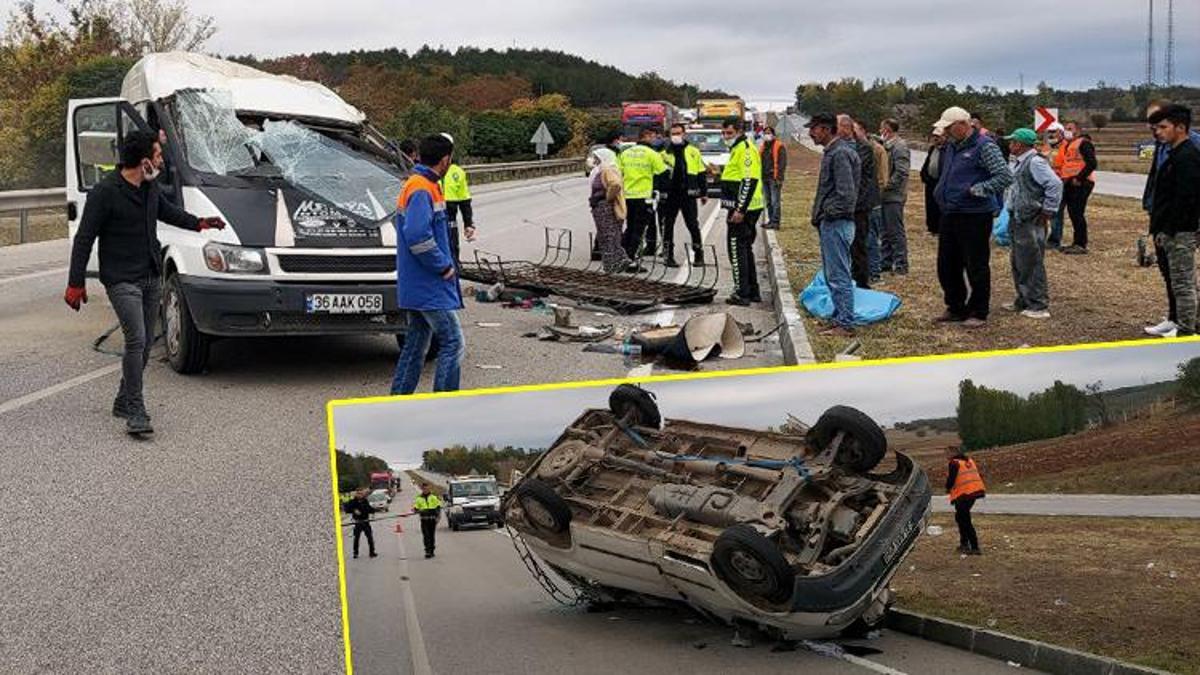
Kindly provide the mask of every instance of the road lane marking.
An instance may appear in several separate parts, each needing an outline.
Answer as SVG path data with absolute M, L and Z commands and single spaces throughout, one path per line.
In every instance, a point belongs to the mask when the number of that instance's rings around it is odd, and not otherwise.
M 425 644 L 419 624 L 415 603 L 411 588 L 411 578 L 408 567 L 408 562 L 402 533 L 395 532 L 399 549 L 400 584 L 405 617 L 406 630 L 407 634 L 414 675 L 433 675 Z
M 51 276 L 56 275 L 60 275 L 65 273 L 70 269 L 67 267 L 61 267 L 42 271 L 4 278 L 0 278 L 0 285 L 24 281 Z
M 52 396 L 67 390 L 121 370 L 122 363 L 114 363 L 43 389 L 15 398 L 0 403 L 0 414 L 7 413 Z
M 721 210 L 718 202 L 714 207 L 701 229 L 701 243 L 706 242 Z M 628 378 L 642 378 L 651 376 L 653 372 L 653 363 L 639 365 L 629 370 L 626 376 Z M 659 311 L 651 321 L 660 326 L 668 325 L 673 321 L 675 314 L 675 309 Z M 678 271 L 672 281 L 676 283 L 682 283 L 686 281 L 691 267 L 685 266 Z

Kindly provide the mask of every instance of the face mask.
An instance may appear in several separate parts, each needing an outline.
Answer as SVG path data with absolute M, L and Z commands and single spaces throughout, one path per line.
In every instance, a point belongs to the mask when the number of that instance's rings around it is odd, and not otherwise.
M 1070 131 L 1066 129 L 1063 133 L 1063 138 L 1069 140 L 1074 138 L 1074 134 Z
M 736 139 L 735 137 L 724 137 L 723 135 L 722 140 L 723 144 L 727 147 L 732 147 Z
M 671 142 L 675 145 L 681 145 L 684 140 L 682 136 L 676 135 L 671 135 Z
M 160 175 L 161 171 L 150 162 L 142 163 L 142 168 L 144 180 L 153 181 Z
M 770 134 L 764 134 L 763 136 L 764 140 L 769 142 L 774 140 L 774 135 Z

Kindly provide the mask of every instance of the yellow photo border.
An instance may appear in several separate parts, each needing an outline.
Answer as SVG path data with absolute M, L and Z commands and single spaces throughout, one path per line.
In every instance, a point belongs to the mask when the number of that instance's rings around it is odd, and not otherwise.
M 337 407 L 403 401 L 482 396 L 496 394 L 612 386 L 624 383 L 646 384 L 684 380 L 699 380 L 729 377 L 869 367 L 888 365 L 937 362 L 951 360 L 978 360 L 987 358 L 1068 352 L 1094 351 L 1127 348 L 1145 348 L 1176 344 L 1200 343 L 1200 335 L 1180 338 L 1132 340 L 969 352 L 869 360 L 835 362 L 690 373 L 684 373 L 628 378 L 613 378 L 485 388 L 433 393 L 414 394 L 409 396 L 389 395 L 329 400 L 326 405 L 334 528 L 337 556 L 344 656 L 347 675 L 353 675 L 343 539 L 336 461 L 336 436 L 334 426 L 334 412 Z

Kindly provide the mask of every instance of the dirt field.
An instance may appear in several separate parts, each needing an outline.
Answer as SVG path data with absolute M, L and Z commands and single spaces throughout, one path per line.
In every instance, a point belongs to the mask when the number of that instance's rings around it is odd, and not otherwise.
M 1146 338 L 1141 327 L 1160 321 L 1165 312 L 1165 294 L 1157 268 L 1141 268 L 1135 264 L 1136 240 L 1147 231 L 1147 222 L 1137 200 L 1096 195 L 1089 204 L 1090 254 L 1076 257 L 1048 251 L 1047 262 L 1052 320 L 1029 320 L 1000 308 L 1014 296 L 1008 249 L 993 246 L 990 325 L 973 331 L 954 326 L 934 326 L 930 320 L 945 310 L 936 274 L 936 239 L 925 231 L 923 187 L 915 173 L 910 181 L 906 215 L 911 273 L 903 277 L 885 276 L 881 289 L 898 295 L 904 304 L 894 317 L 883 323 L 860 328 L 856 337 L 862 344 L 859 354 L 867 359 Z M 789 181 L 785 182 L 783 226 L 779 233 L 793 287 L 798 293 L 807 285 L 820 267 L 818 234 L 809 222 L 820 156 L 795 145 L 789 166 Z M 815 335 L 820 327 L 811 317 L 805 320 L 817 359 L 827 361 L 847 346 L 848 341 Z M 1066 224 L 1065 238 L 1070 242 L 1071 226 Z
M 898 606 L 1183 674 L 1200 675 L 1200 578 L 1200 523 L 1192 520 L 993 516 L 977 515 L 974 519 L 985 555 L 962 557 L 954 551 L 958 543 L 952 514 L 937 514 L 931 520 L 945 531 L 938 537 L 924 536 L 893 582 Z
M 66 219 L 60 208 L 50 213 L 31 213 L 29 219 L 29 231 L 26 243 L 43 241 L 67 237 L 68 232 Z M 0 218 L 0 247 L 20 243 L 20 237 L 19 220 L 16 214 L 2 214 Z
M 1133 420 L 1107 428 L 1095 428 L 1074 435 L 975 452 L 972 456 L 979 461 L 989 492 L 1045 493 L 1168 494 L 1200 494 L 1200 412 L 1164 412 L 1151 417 Z M 940 489 L 945 483 L 946 461 L 932 452 L 917 453 L 914 458 L 925 467 L 935 488 Z

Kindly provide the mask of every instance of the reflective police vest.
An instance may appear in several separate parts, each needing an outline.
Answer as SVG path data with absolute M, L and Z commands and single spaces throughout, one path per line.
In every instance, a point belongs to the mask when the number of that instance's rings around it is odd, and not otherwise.
M 952 503 L 962 497 L 977 495 L 983 495 L 985 491 L 985 486 L 974 459 L 952 459 L 951 462 L 957 463 L 957 474 L 949 495 L 949 499 Z
M 745 196 L 740 193 L 744 181 L 749 180 L 753 185 L 753 195 L 749 198 L 746 210 L 751 211 L 764 209 L 764 201 L 762 187 L 762 172 L 761 159 L 756 147 L 743 135 L 731 146 L 729 159 L 722 172 L 722 208 L 733 209 L 746 202 Z
M 650 147 L 639 144 L 621 151 L 616 160 L 623 176 L 626 199 L 649 199 L 652 195 L 654 188 L 654 177 L 669 170 L 659 152 Z
M 460 202 L 470 200 L 471 198 L 466 172 L 457 164 L 451 164 L 446 174 L 440 182 L 443 192 L 444 197 L 447 202 Z
M 419 513 L 422 518 L 437 517 L 438 511 L 443 504 L 437 495 L 431 493 L 428 497 L 419 494 L 414 498 L 413 505 L 413 509 Z
M 699 190 L 703 184 L 703 177 L 707 170 L 701 152 L 696 146 L 689 144 L 684 147 L 685 170 L 689 178 L 684 182 L 690 196 L 699 196 Z M 675 171 L 675 154 L 670 150 L 664 150 L 662 154 L 663 160 L 671 171 Z
M 1084 169 L 1086 165 L 1081 153 L 1080 149 L 1085 139 L 1081 137 L 1060 143 L 1059 162 L 1060 176 L 1064 181 L 1077 177 Z M 1094 176 L 1089 174 L 1085 179 L 1090 182 L 1094 182 Z

